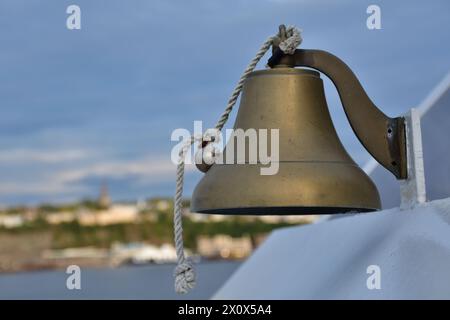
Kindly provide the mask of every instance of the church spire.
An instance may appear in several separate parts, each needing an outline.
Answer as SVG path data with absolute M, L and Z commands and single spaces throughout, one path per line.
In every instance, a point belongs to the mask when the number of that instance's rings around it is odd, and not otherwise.
M 108 188 L 106 182 L 103 182 L 100 189 L 100 195 L 98 201 L 99 206 L 102 208 L 107 208 L 110 206 L 111 202 L 111 200 L 108 192 Z

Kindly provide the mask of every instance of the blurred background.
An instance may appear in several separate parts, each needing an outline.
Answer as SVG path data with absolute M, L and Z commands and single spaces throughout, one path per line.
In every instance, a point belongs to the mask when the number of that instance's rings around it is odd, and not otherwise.
M 0 155 L 0 298 L 173 298 L 172 272 L 175 254 L 172 242 L 172 197 L 175 187 L 175 166 L 170 160 L 171 150 L 177 143 L 170 140 L 173 129 L 183 128 L 193 131 L 194 120 L 203 120 L 204 129 L 214 125 L 241 73 L 266 37 L 275 34 L 280 23 L 295 25 L 304 30 L 302 48 L 314 48 L 333 52 L 351 67 L 376 105 L 390 116 L 396 116 L 417 105 L 450 70 L 450 32 L 448 18 L 450 6 L 448 1 L 339 1 L 274 0 L 252 1 L 111 0 L 43 1 L 5 0 L 0 3 Z M 314 222 L 315 217 L 229 217 L 194 214 L 185 209 L 185 239 L 189 254 L 199 261 L 200 285 L 187 298 L 208 298 L 273 229 Z M 356 139 L 345 117 L 337 92 L 329 80 L 323 76 L 327 99 L 339 137 L 356 162 L 363 167 L 370 157 Z M 79 291 L 68 291 L 65 286 L 65 268 L 73 263 L 82 267 L 85 287 Z M 81 8 L 81 30 L 68 30 L 66 8 L 74 3 Z M 381 8 L 381 30 L 369 30 L 366 25 L 367 9 L 373 3 Z M 185 181 L 185 208 L 189 208 L 189 197 L 201 174 L 188 166 Z M 263 58 L 258 68 L 263 68 L 268 56 Z M 226 127 L 233 126 L 234 112 Z

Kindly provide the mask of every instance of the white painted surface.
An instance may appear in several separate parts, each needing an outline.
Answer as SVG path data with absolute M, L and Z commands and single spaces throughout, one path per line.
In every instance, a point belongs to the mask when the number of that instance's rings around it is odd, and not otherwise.
M 450 141 L 448 137 L 450 117 L 450 71 L 443 79 L 417 107 L 417 111 L 421 117 L 421 130 L 423 153 L 423 160 L 425 172 L 426 186 L 426 196 L 428 200 L 435 200 L 450 197 L 450 160 Z M 379 191 L 381 197 L 383 209 L 398 207 L 401 203 L 401 199 L 399 189 L 399 183 L 392 174 L 382 167 L 372 158 L 363 168 L 375 183 Z
M 450 71 L 445 76 L 431 92 L 423 99 L 416 109 L 420 117 L 425 116 L 430 109 L 437 104 L 440 99 L 446 94 L 450 87 Z M 363 167 L 366 174 L 371 175 L 374 170 L 380 165 L 375 159 L 371 157 Z
M 403 209 L 413 208 L 417 204 L 426 202 L 425 177 L 423 160 L 422 141 L 420 119 L 420 114 L 418 110 L 413 108 L 409 111 L 405 117 L 406 152 L 407 154 L 407 179 L 399 181 L 401 200 L 400 208 Z
M 264 243 L 233 275 L 215 295 L 214 299 L 404 299 L 415 299 L 450 298 L 450 198 L 423 204 L 408 210 L 393 209 L 335 219 L 318 224 L 281 229 L 273 233 Z M 369 290 L 365 284 L 369 276 L 366 272 L 369 265 L 378 265 L 381 271 L 381 290 Z

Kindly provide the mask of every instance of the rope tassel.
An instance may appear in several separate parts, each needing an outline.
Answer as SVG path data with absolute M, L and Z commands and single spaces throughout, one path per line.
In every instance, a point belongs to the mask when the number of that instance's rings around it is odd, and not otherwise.
M 202 137 L 198 138 L 192 137 L 184 145 L 179 154 L 179 158 L 176 175 L 176 190 L 174 198 L 174 235 L 177 258 L 177 265 L 174 272 L 175 282 L 175 292 L 185 294 L 191 289 L 195 287 L 196 281 L 195 271 L 192 262 L 185 256 L 183 240 L 182 217 L 182 199 L 185 161 L 185 157 L 192 144 L 198 140 L 201 144 Z M 215 127 L 220 132 L 227 121 L 232 110 L 242 90 L 244 84 L 249 74 L 253 71 L 260 60 L 270 48 L 272 45 L 277 44 L 282 51 L 287 54 L 293 54 L 302 41 L 300 30 L 292 26 L 286 27 L 280 25 L 280 32 L 275 36 L 269 37 L 263 44 L 255 56 L 245 70 L 238 82 L 229 99 L 225 110 L 219 119 Z

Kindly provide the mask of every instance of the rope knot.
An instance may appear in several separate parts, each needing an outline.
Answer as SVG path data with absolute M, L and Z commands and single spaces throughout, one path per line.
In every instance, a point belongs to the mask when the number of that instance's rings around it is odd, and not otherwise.
M 176 266 L 174 274 L 175 278 L 175 292 L 184 294 L 186 293 L 195 286 L 195 272 L 191 262 L 187 261 L 181 263 Z
M 302 40 L 301 34 L 301 30 L 294 26 L 290 26 L 286 28 L 284 25 L 281 25 L 275 41 L 274 39 L 274 45 L 278 45 L 279 48 L 286 54 L 294 54 L 297 47 L 301 44 Z

